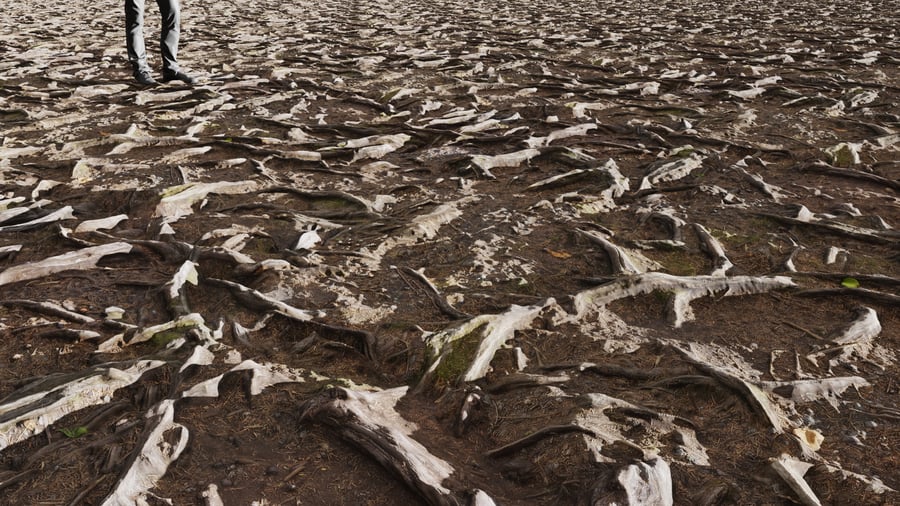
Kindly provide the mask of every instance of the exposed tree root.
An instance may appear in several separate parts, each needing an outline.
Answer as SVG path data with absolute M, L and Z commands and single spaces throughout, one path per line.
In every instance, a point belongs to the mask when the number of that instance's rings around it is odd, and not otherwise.
M 900 181 L 894 179 L 890 179 L 874 174 L 851 169 L 841 168 L 832 166 L 821 161 L 817 161 L 799 166 L 800 171 L 807 171 L 860 180 L 874 183 L 886 186 L 895 190 L 900 190 Z
M 487 451 L 484 456 L 493 458 L 509 454 L 530 446 L 549 436 L 574 432 L 578 432 L 590 435 L 595 435 L 594 431 L 577 425 L 555 425 L 543 428 L 524 437 L 500 447 Z
M 550 385 L 556 383 L 564 383 L 571 379 L 566 375 L 554 376 L 544 376 L 529 374 L 510 374 L 500 378 L 499 380 L 492 382 L 486 386 L 486 391 L 493 394 L 502 393 L 522 388 L 527 388 Z
M 463 503 L 462 494 L 456 493 L 442 485 L 453 474 L 453 469 L 448 463 L 432 454 L 410 436 L 415 426 L 402 418 L 394 409 L 395 403 L 406 393 L 406 388 L 402 387 L 388 391 L 368 393 L 339 388 L 330 389 L 325 394 L 307 401 L 301 407 L 301 420 L 309 420 L 323 423 L 331 427 L 342 437 L 376 460 L 387 469 L 395 473 L 430 505 L 445 506 L 456 506 Z
M 8 300 L 0 300 L 0 306 L 11 307 L 19 307 L 50 316 L 61 318 L 76 323 L 88 324 L 95 322 L 94 318 L 69 310 L 53 302 L 41 302 L 18 299 L 10 299 Z
M 227 288 L 237 300 L 254 310 L 277 312 L 282 315 L 299 321 L 309 321 L 313 318 L 313 314 L 304 310 L 289 305 L 283 302 L 270 298 L 259 292 L 250 288 L 235 282 L 214 278 L 207 278 L 203 281 L 209 283 Z
M 399 269 L 398 273 L 406 280 L 405 275 L 415 278 L 423 287 L 425 292 L 437 308 L 443 313 L 453 319 L 459 320 L 472 318 L 473 316 L 458 310 L 448 303 L 445 297 L 443 297 L 433 283 L 421 273 L 413 269 L 404 266 Z M 407 280 L 407 284 L 411 285 Z
M 822 289 L 804 290 L 796 292 L 795 295 L 808 297 L 831 296 L 843 296 L 866 299 L 875 302 L 891 305 L 900 305 L 900 296 L 890 293 L 860 288 L 834 288 L 832 289 Z

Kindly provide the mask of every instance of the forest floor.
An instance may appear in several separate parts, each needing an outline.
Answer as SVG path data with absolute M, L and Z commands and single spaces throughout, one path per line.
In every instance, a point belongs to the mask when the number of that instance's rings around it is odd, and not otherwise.
M 686 1 L 656 2 L 478 0 L 183 2 L 182 63 L 201 82 L 141 88 L 133 82 L 126 62 L 120 1 L 101 0 L 65 13 L 35 0 L 0 5 L 0 490 L 3 505 L 139 504 L 535 504 L 751 504 L 898 504 L 900 498 L 900 107 L 900 17 L 887 3 L 870 0 L 805 2 Z M 146 40 L 156 41 L 159 11 L 149 3 Z

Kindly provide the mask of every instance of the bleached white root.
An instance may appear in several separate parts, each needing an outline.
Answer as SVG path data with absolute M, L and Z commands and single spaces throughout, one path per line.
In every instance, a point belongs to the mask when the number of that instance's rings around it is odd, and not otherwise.
M 174 422 L 175 400 L 169 399 L 159 403 L 147 416 L 155 426 L 143 442 L 140 450 L 123 476 L 119 479 L 114 490 L 103 502 L 101 506 L 128 506 L 148 504 L 146 497 L 148 492 L 163 476 L 169 467 L 181 454 L 186 447 L 189 439 L 189 430 L 182 425 Z
M 866 228 L 840 222 L 825 216 L 816 215 L 810 211 L 806 207 L 801 205 L 798 209 L 795 217 L 787 217 L 779 214 L 765 213 L 758 213 L 759 215 L 790 224 L 805 224 L 815 226 L 829 231 L 863 240 L 867 240 L 882 243 L 897 243 L 898 239 L 897 235 L 895 231 Z
M 0 232 L 11 232 L 30 229 L 43 224 L 53 223 L 58 221 L 74 219 L 73 208 L 70 206 L 66 206 L 44 216 L 26 222 L 13 225 L 4 226 L 0 226 Z
M 845 470 L 836 463 L 826 463 L 825 466 L 828 471 L 834 473 L 838 473 L 842 479 L 852 478 L 867 484 L 870 490 L 877 494 L 883 494 L 887 492 L 897 492 L 897 491 L 885 485 L 882 480 L 874 476 L 867 476 L 849 471 Z
M 673 486 L 671 472 L 668 464 L 660 456 L 656 458 L 638 462 L 627 466 L 619 471 L 617 475 L 617 480 L 626 493 L 628 506 L 670 506 L 674 503 L 673 496 Z
M 764 179 L 759 175 L 750 173 L 747 169 L 746 157 L 740 161 L 732 167 L 732 168 L 740 173 L 755 187 L 778 204 L 787 196 L 785 192 L 782 188 L 766 183 Z
M 189 283 L 196 286 L 198 282 L 197 264 L 187 259 L 181 266 L 170 281 L 164 285 L 167 300 L 170 309 L 177 315 L 183 315 L 190 312 L 184 297 L 182 290 L 185 284 Z
M 471 499 L 470 506 L 496 506 L 495 502 L 487 493 L 480 489 L 476 489 Z
M 576 125 L 551 132 L 545 137 L 529 137 L 525 142 L 529 148 L 539 148 L 544 147 L 557 140 L 577 136 L 585 136 L 589 131 L 597 129 L 597 123 L 586 123 L 584 124 Z
M 359 391 L 339 387 L 330 390 L 328 394 L 306 402 L 302 410 L 302 419 L 322 422 L 332 427 L 345 439 L 357 445 L 388 469 L 398 474 L 406 484 L 421 495 L 431 505 L 456 505 L 460 503 L 461 492 L 451 490 L 447 482 L 454 473 L 454 468 L 446 461 L 436 456 L 411 436 L 418 426 L 403 418 L 396 410 L 396 404 L 407 393 L 407 386 L 376 392 Z
M 202 497 L 204 498 L 205 506 L 225 506 L 218 492 L 218 488 L 216 484 L 209 484 L 206 490 L 202 491 Z
M 628 250 L 617 245 L 608 240 L 598 233 L 590 230 L 577 229 L 578 233 L 603 247 L 609 258 L 612 268 L 613 273 L 618 275 L 621 274 L 632 275 L 641 274 L 650 270 L 661 269 L 662 265 L 647 258 L 639 252 Z
M 294 307 L 286 303 L 268 296 L 241 284 L 226 280 L 218 279 L 210 279 L 209 281 L 229 288 L 236 297 L 252 305 L 258 306 L 275 312 L 298 321 L 310 321 L 315 315 L 308 311 Z
M 546 308 L 557 303 L 551 298 L 542 304 L 533 306 L 523 306 L 513 305 L 505 313 L 478 316 L 456 327 L 425 337 L 430 348 L 436 358 L 427 371 L 423 383 L 429 379 L 449 353 L 453 351 L 454 343 L 477 332 L 479 344 L 476 353 L 462 379 L 464 381 L 473 381 L 483 377 L 489 370 L 491 361 L 498 350 L 514 335 L 515 331 L 529 328 L 534 320 Z
M 81 372 L 77 378 L 60 384 L 52 384 L 52 377 L 33 383 L 25 388 L 36 393 L 15 398 L 0 405 L 0 419 L 11 416 L 0 424 L 0 450 L 41 433 L 44 429 L 63 417 L 86 407 L 110 402 L 115 392 L 136 382 L 146 372 L 166 364 L 161 361 L 142 360 L 125 369 L 119 369 L 112 367 L 98 367 Z M 46 389 L 42 389 L 43 384 L 47 385 Z
M 724 248 L 718 240 L 710 234 L 708 230 L 701 224 L 694 223 L 693 227 L 700 240 L 701 247 L 705 250 L 707 254 L 713 258 L 715 262 L 715 267 L 713 271 L 710 275 L 723 278 L 726 274 L 734 265 L 728 258 L 725 252 Z
M 0 285 L 40 278 L 68 270 L 87 270 L 95 268 L 100 260 L 107 256 L 116 254 L 131 253 L 132 247 L 129 243 L 117 242 L 74 251 L 42 260 L 18 265 L 10 267 L 0 273 Z
M 695 152 L 684 158 L 680 158 L 673 161 L 663 163 L 655 168 L 642 179 L 639 189 L 643 190 L 652 188 L 659 183 L 679 180 L 687 176 L 696 169 L 701 167 L 705 158 Z
M 756 412 L 765 418 L 777 433 L 781 433 L 790 428 L 791 424 L 787 414 L 783 410 L 759 384 L 759 372 L 752 369 L 741 361 L 730 360 L 724 356 L 731 354 L 717 347 L 695 343 L 687 343 L 669 342 L 673 347 L 685 355 L 687 359 L 703 371 L 719 381 L 724 385 L 740 393 Z
M 795 381 L 760 381 L 761 373 L 735 357 L 724 348 L 696 343 L 667 342 L 682 353 L 699 368 L 725 385 L 741 394 L 754 410 L 766 419 L 778 434 L 796 427 L 796 423 L 792 422 L 792 417 L 796 418 L 796 404 L 825 400 L 837 410 L 839 406 L 839 396 L 851 387 L 858 388 L 871 386 L 865 379 L 857 376 L 799 380 Z
M 523 163 L 527 162 L 541 154 L 540 150 L 533 148 L 529 148 L 519 151 L 498 155 L 471 155 L 471 163 L 479 169 L 486 176 L 493 179 L 496 179 L 491 170 L 497 168 L 504 168 L 517 167 Z
M 218 194 L 242 194 L 258 190 L 258 183 L 253 181 L 222 181 L 213 183 L 191 183 L 166 189 L 152 216 L 162 218 L 169 223 L 173 222 L 184 216 L 192 214 L 192 205 L 203 200 L 211 193 Z
M 601 166 L 593 168 L 578 168 L 563 174 L 554 176 L 537 182 L 529 186 L 527 190 L 545 190 L 561 185 L 573 183 L 588 177 L 594 178 L 601 176 L 609 179 L 609 186 L 601 191 L 599 195 L 583 195 L 585 202 L 579 206 L 580 212 L 595 214 L 611 210 L 617 207 L 615 199 L 621 196 L 630 189 L 628 178 L 623 176 L 614 160 L 610 159 Z M 557 203 L 562 202 L 567 194 L 557 198 Z M 582 154 L 583 158 L 589 155 Z
M 590 406 L 575 417 L 574 424 L 592 432 L 584 435 L 585 442 L 596 462 L 610 462 L 611 459 L 601 454 L 603 447 L 618 442 L 640 449 L 644 454 L 645 459 L 654 458 L 653 449 L 659 447 L 669 435 L 674 434 L 680 439 L 685 458 L 690 464 L 708 466 L 710 462 L 705 448 L 699 442 L 693 429 L 677 425 L 674 415 L 656 412 L 621 399 L 598 393 L 584 395 Z M 625 433 L 638 425 L 646 432 L 642 447 L 636 446 Z M 607 412 L 617 410 L 620 415 L 624 413 L 628 422 L 624 424 L 610 418 Z
M 375 250 L 371 252 L 364 248 L 359 252 L 368 269 L 377 270 L 380 266 L 382 257 L 388 252 L 398 247 L 407 246 L 426 240 L 434 239 L 441 227 L 454 221 L 463 214 L 460 208 L 464 205 L 478 199 L 474 197 L 465 197 L 456 201 L 441 204 L 428 213 L 417 215 L 411 222 L 399 235 L 387 238 Z
M 302 383 L 306 381 L 306 377 L 311 376 L 311 372 L 291 368 L 281 364 L 275 364 L 269 363 L 261 364 L 251 360 L 245 360 L 231 369 L 226 373 L 197 384 L 181 393 L 183 398 L 219 397 L 219 387 L 221 382 L 227 374 L 244 371 L 249 372 L 250 376 L 250 395 L 258 395 L 267 388 L 274 385 L 284 383 Z
M 95 318 L 72 311 L 53 301 L 46 301 L 42 302 L 18 299 L 11 299 L 7 300 L 0 300 L 0 306 L 18 306 L 47 315 L 64 319 L 68 321 L 84 324 L 89 324 L 96 321 Z
M 862 377 L 852 376 L 848 377 L 834 377 L 818 379 L 809 379 L 790 381 L 759 382 L 759 386 L 770 392 L 785 392 L 784 398 L 788 398 L 795 403 L 806 403 L 818 400 L 824 400 L 837 410 L 839 406 L 839 398 L 847 389 L 852 387 L 856 389 L 871 386 L 869 382 Z
M 136 333 L 126 342 L 124 334 L 118 334 L 98 345 L 97 353 L 113 353 L 120 352 L 124 347 L 148 341 L 158 334 L 164 332 L 180 330 L 187 332 L 192 329 L 197 331 L 196 337 L 203 342 L 210 343 L 218 340 L 215 332 L 209 328 L 201 315 L 197 313 L 190 313 L 171 321 L 145 328 L 141 331 Z
M 354 154 L 353 159 L 348 163 L 353 163 L 359 160 L 370 159 L 379 159 L 390 153 L 399 149 L 412 138 L 406 134 L 394 134 L 377 136 L 347 141 L 346 147 L 358 148 Z
M 836 346 L 810 354 L 806 357 L 815 363 L 819 358 L 834 352 L 840 352 L 829 360 L 829 368 L 839 365 L 852 363 L 854 357 L 866 360 L 875 348 L 875 339 L 881 332 L 882 328 L 876 311 L 872 308 L 864 307 L 858 311 L 858 317 L 851 323 L 832 341 Z
M 736 276 L 730 277 L 706 276 L 677 276 L 656 272 L 642 274 L 619 278 L 609 283 L 578 293 L 574 298 L 577 319 L 586 318 L 589 312 L 597 310 L 616 300 L 657 291 L 672 293 L 670 319 L 675 327 L 679 327 L 686 321 L 693 319 L 690 302 L 700 297 L 717 295 L 730 296 L 764 293 L 796 286 L 790 278 L 781 276 L 767 277 Z
M 805 480 L 804 476 L 808 470 L 812 467 L 812 464 L 806 463 L 793 458 L 786 454 L 783 454 L 772 461 L 771 465 L 778 474 L 789 486 L 797 495 L 801 502 L 807 506 L 821 506 L 821 502 Z
M 115 228 L 121 222 L 129 219 L 128 215 L 122 214 L 100 219 L 83 221 L 77 225 L 74 231 L 76 233 L 84 233 Z

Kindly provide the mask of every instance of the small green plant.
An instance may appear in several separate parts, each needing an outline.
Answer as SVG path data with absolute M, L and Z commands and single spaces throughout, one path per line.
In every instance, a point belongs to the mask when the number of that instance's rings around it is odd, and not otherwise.
M 77 426 L 79 427 L 74 427 L 59 429 L 66 437 L 71 438 L 78 438 L 87 434 L 88 432 L 88 428 L 84 426 Z
M 842 279 L 841 285 L 846 288 L 859 288 L 860 284 L 858 280 L 854 278 L 850 277 L 849 277 Z

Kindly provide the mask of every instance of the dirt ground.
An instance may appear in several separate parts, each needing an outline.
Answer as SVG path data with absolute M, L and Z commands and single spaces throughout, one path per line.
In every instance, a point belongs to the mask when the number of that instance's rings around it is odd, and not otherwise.
M 201 83 L 141 88 L 131 80 L 124 48 L 121 5 L 108 0 L 62 13 L 44 2 L 25 0 L 0 4 L 0 483 L 0 503 L 12 505 L 152 504 L 384 505 L 407 504 L 799 504 L 900 504 L 900 232 L 900 16 L 887 2 L 590 1 L 183 1 L 181 61 Z M 151 63 L 157 62 L 158 11 L 148 4 L 147 37 Z M 786 479 L 778 464 L 802 471 Z

